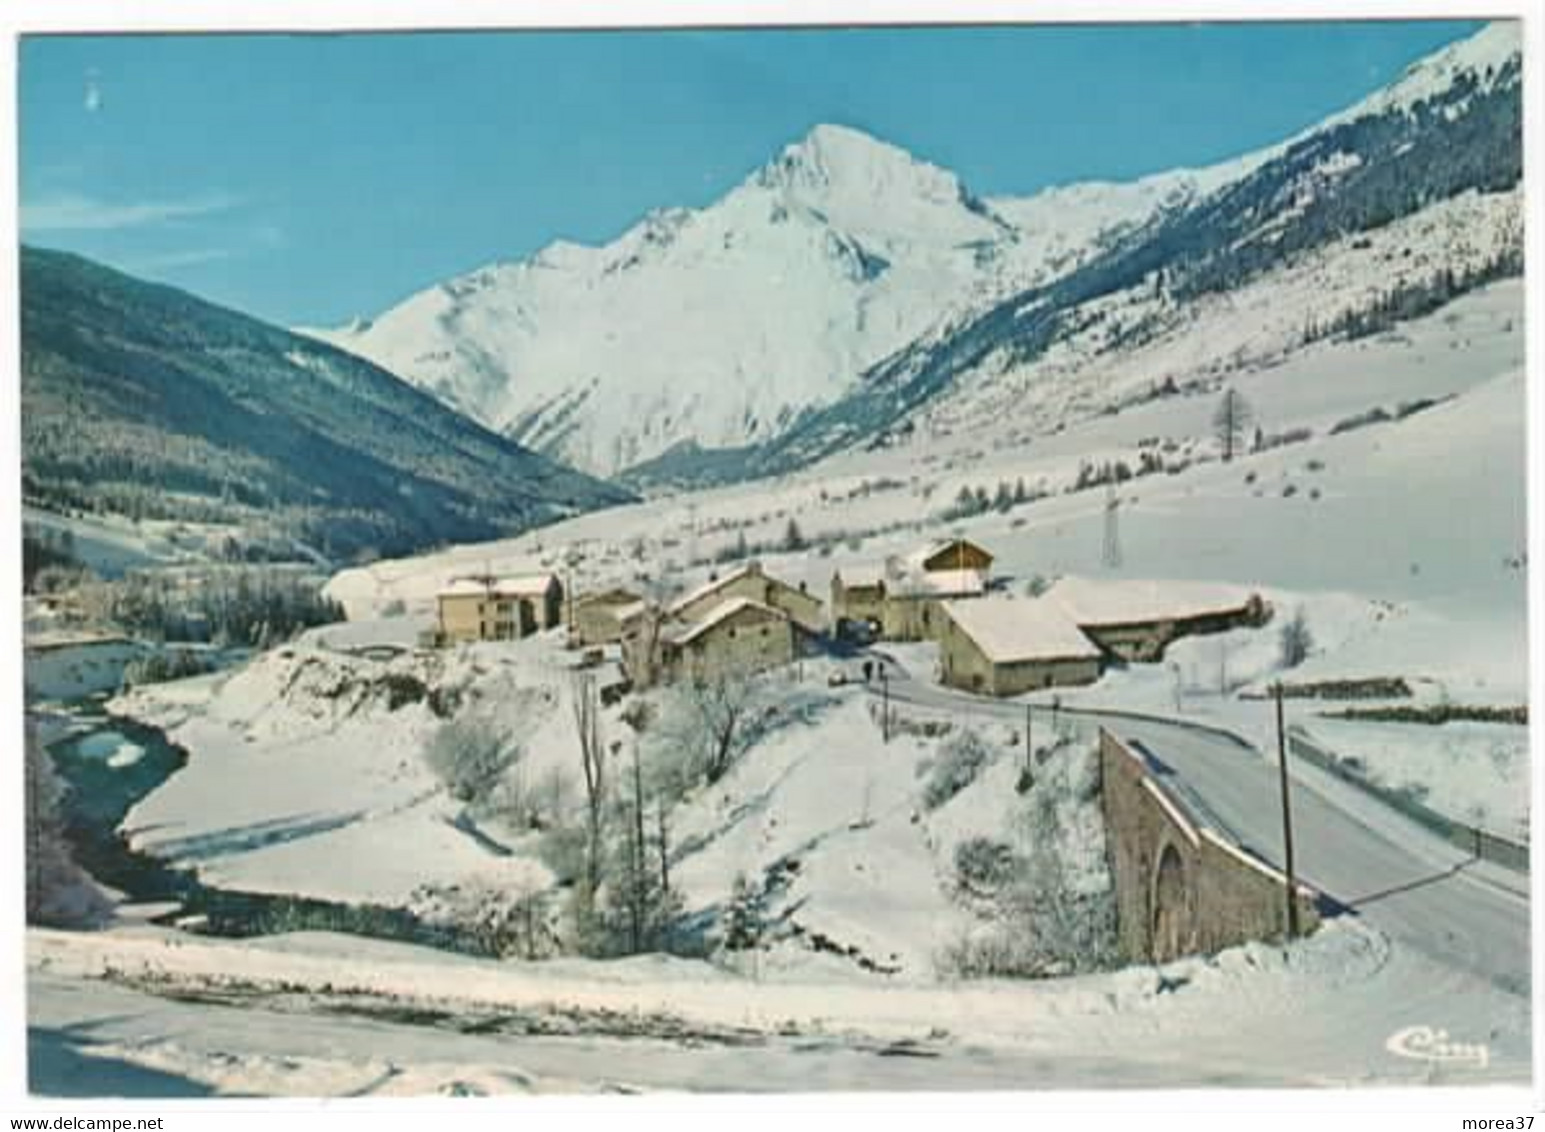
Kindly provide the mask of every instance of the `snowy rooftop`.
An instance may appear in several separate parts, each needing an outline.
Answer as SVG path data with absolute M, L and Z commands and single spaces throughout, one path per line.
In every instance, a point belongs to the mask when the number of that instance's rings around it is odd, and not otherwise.
M 909 566 L 921 570 L 925 561 L 945 551 L 957 546 L 984 549 L 970 540 L 962 538 L 935 539 L 907 555 L 906 561 Z
M 676 644 L 687 644 L 732 616 L 748 608 L 764 611 L 782 619 L 784 614 L 760 602 L 745 597 L 735 597 L 727 600 L 714 607 L 705 618 L 691 623 L 679 622 L 666 631 L 666 636 Z
M 944 607 L 946 613 L 965 634 L 973 640 L 989 660 L 1001 663 L 1018 661 L 1099 658 L 1100 652 L 1057 603 L 1043 599 L 1001 598 L 947 603 Z
M 921 596 L 925 597 L 974 596 L 982 594 L 986 588 L 985 578 L 982 572 L 975 570 L 952 570 L 908 573 L 894 582 L 889 591 L 898 596 Z
M 641 603 L 640 596 L 632 591 L 621 588 L 613 588 L 584 594 L 575 599 L 575 608 L 584 608 L 592 606 L 610 606 L 622 610 Z
M 749 562 L 732 571 L 707 582 L 674 601 L 669 607 L 670 613 L 675 613 L 743 577 L 753 573 L 761 573 L 761 568 L 759 562 Z
M 495 596 L 534 597 L 544 595 L 556 579 L 552 573 L 520 576 L 493 578 L 463 577 L 453 579 L 438 591 L 438 597 L 479 596 L 490 595 Z
M 845 587 L 874 587 L 883 583 L 886 576 L 885 566 L 881 563 L 864 563 L 856 565 L 840 567 L 836 572 L 838 578 Z
M 1077 624 L 1084 626 L 1117 625 L 1181 619 L 1242 610 L 1254 595 L 1248 588 L 1224 584 L 1189 581 L 1129 580 L 1101 580 L 1079 577 L 1067 577 L 1058 581 L 1048 595 L 1061 605 Z
M 628 604 L 617 606 L 612 612 L 619 622 L 625 622 L 646 612 L 649 607 L 647 602 L 641 599 Z

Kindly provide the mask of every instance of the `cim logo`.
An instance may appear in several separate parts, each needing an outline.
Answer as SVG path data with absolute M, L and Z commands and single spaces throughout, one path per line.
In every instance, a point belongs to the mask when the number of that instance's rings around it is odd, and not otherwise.
M 1408 1059 L 1449 1064 L 1469 1064 L 1484 1070 L 1489 1064 L 1489 1049 L 1485 1044 L 1454 1042 L 1446 1030 L 1427 1026 L 1411 1026 L 1396 1032 L 1386 1041 L 1386 1049 L 1393 1054 Z

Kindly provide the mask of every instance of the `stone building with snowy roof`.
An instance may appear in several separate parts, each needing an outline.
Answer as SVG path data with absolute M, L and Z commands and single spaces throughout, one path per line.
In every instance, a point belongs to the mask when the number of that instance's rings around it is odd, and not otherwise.
M 928 544 L 910 554 L 887 559 L 883 565 L 863 565 L 840 567 L 832 579 L 832 619 L 839 632 L 860 628 L 884 639 L 904 641 L 937 639 L 943 624 L 942 603 L 978 597 L 987 592 L 993 556 L 981 546 L 965 539 L 957 538 Z
M 477 641 L 516 640 L 559 625 L 562 618 L 563 586 L 555 574 L 539 574 L 518 577 L 472 576 L 453 579 L 438 591 L 435 639 L 441 645 Z
M 1271 608 L 1257 593 L 1243 587 L 1209 582 L 1099 579 L 1068 577 L 1058 580 L 1046 596 L 1059 604 L 1084 634 L 1114 658 L 1124 661 L 1149 662 L 1159 660 L 1168 644 L 1181 637 L 1224 631 L 1232 628 L 1264 625 L 1271 617 Z
M 624 588 L 610 588 L 574 597 L 571 604 L 569 647 L 586 648 L 621 642 L 625 615 L 642 608 L 642 599 L 640 595 Z
M 759 562 L 752 561 L 720 577 L 714 578 L 671 604 L 666 611 L 671 618 L 694 623 L 706 617 L 723 602 L 733 598 L 745 598 L 782 612 L 806 633 L 817 634 L 824 632 L 826 621 L 823 603 L 802 586 L 793 586 L 766 573 Z
M 1013 696 L 1048 687 L 1088 684 L 1100 678 L 1102 652 L 1055 601 L 997 597 L 978 600 L 944 602 L 940 609 L 943 621 L 938 635 L 940 676 L 943 683 L 969 691 L 996 696 Z
M 786 612 L 750 598 L 736 596 L 718 602 L 693 621 L 661 611 L 638 613 L 628 619 L 622 641 L 624 668 L 635 685 L 643 687 L 685 679 L 701 680 L 746 675 L 793 662 L 798 648 L 795 623 Z

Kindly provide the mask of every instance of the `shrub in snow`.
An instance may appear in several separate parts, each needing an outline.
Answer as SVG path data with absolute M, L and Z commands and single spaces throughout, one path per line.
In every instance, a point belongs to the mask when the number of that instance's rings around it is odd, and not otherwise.
M 1398 405 L 1395 412 L 1395 419 L 1402 420 L 1409 416 L 1427 409 L 1439 403 L 1436 398 L 1419 398 L 1412 401 L 1403 402 Z
M 1391 414 L 1381 407 L 1374 407 L 1368 411 L 1345 418 L 1335 423 L 1329 431 L 1331 435 L 1335 435 L 1375 424 L 1388 422 L 1392 419 Z
M 659 719 L 647 734 L 649 772 L 654 790 L 675 801 L 696 787 L 717 783 L 759 740 L 776 727 L 809 717 L 831 702 L 830 696 L 783 689 L 774 695 L 767 677 L 728 674 L 677 684 L 662 700 Z
M 394 598 L 384 604 L 381 608 L 379 614 L 381 618 L 398 618 L 406 615 L 406 602 L 401 598 Z
M 540 830 L 559 819 L 555 813 L 546 813 L 536 793 L 530 789 L 519 766 L 496 779 L 483 795 L 474 801 L 477 817 L 495 821 L 513 830 Z
M 1013 847 L 1002 841 L 979 836 L 970 838 L 957 844 L 954 855 L 957 881 L 962 888 L 973 891 L 991 891 L 1002 887 L 1012 879 L 1015 869 Z
M 422 680 L 410 673 L 390 672 L 379 678 L 375 683 L 375 688 L 385 693 L 388 710 L 395 711 L 405 706 L 423 701 L 429 694 L 429 690 Z
M 154 652 L 130 662 L 124 669 L 123 682 L 126 689 L 142 685 L 172 681 L 202 674 L 211 669 L 192 649 L 173 649 Z
M 1294 668 L 1305 661 L 1313 648 L 1313 638 L 1303 608 L 1295 609 L 1293 617 L 1284 623 L 1279 632 L 1279 660 L 1281 668 Z
M 1301 443 L 1311 439 L 1313 434 L 1311 429 L 1304 427 L 1298 427 L 1285 430 L 1279 433 L 1266 434 L 1261 437 L 1259 451 L 1265 451 L 1291 444 Z
M 452 797 L 461 802 L 474 803 L 485 800 L 508 769 L 519 758 L 520 750 L 491 719 L 483 716 L 462 716 L 441 725 L 432 738 L 425 754 L 426 763 L 445 785 Z
M 585 830 L 576 825 L 559 824 L 547 830 L 537 845 L 537 856 L 553 873 L 560 884 L 567 885 L 576 882 L 586 870 L 587 835 Z
M 764 929 L 762 895 L 750 882 L 744 873 L 736 874 L 724 916 L 721 945 L 725 950 L 738 951 L 754 949 L 759 945 Z
M 992 758 L 991 752 L 981 735 L 971 730 L 960 730 L 945 741 L 931 767 L 923 788 L 922 799 L 925 809 L 936 809 L 971 784 Z
M 995 883 L 971 885 L 975 895 L 988 901 L 987 907 L 975 906 L 982 921 L 935 956 L 939 973 L 952 977 L 1045 977 L 1108 968 L 1120 962 L 1113 887 L 1106 862 L 1103 817 L 1100 809 L 1098 760 L 1095 751 L 1083 746 L 1063 750 L 1047 762 L 1019 805 L 1013 845 L 976 838 L 962 843 L 956 853 L 957 874 L 964 883 L 966 870 Z
M 444 885 L 426 886 L 414 892 L 412 900 L 414 914 L 427 925 L 449 927 L 478 953 L 501 958 L 543 959 L 560 953 L 562 949 L 554 902 L 535 877 L 479 876 Z

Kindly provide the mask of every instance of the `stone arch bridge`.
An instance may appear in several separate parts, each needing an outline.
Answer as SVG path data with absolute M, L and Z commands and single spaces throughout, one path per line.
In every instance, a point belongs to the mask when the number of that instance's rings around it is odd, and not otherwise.
M 1251 940 L 1283 939 L 1287 931 L 1286 881 L 1281 872 L 1242 850 L 1209 825 L 1156 775 L 1155 767 L 1145 752 L 1102 729 L 1100 743 L 1102 791 L 1122 947 L 1129 960 L 1161 963 L 1185 955 L 1210 953 Z M 1300 932 L 1308 933 L 1318 924 L 1315 892 L 1301 885 L 1296 892 Z

